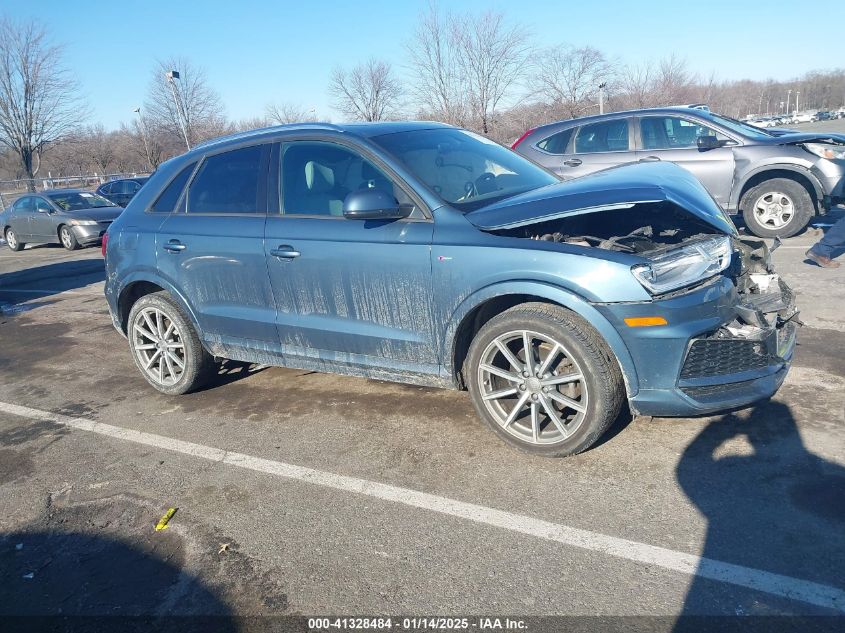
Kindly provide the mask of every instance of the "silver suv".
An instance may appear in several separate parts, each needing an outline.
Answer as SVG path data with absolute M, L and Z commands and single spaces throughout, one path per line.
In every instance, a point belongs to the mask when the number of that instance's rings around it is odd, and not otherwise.
M 816 213 L 825 213 L 832 205 L 845 202 L 845 134 L 770 132 L 727 117 L 687 106 L 619 112 L 553 123 L 528 130 L 511 148 L 567 180 L 626 162 L 672 161 L 692 172 L 728 213 L 742 213 L 747 228 L 758 237 L 793 236 L 806 227 Z

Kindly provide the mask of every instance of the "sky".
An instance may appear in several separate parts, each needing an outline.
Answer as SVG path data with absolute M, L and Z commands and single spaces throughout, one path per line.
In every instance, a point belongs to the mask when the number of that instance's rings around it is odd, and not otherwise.
M 37 19 L 45 24 L 54 43 L 63 44 L 65 64 L 78 80 L 93 112 L 91 120 L 112 129 L 134 117 L 133 109 L 143 103 L 157 59 L 182 55 L 204 69 L 210 85 L 221 95 L 228 116 L 235 120 L 261 116 L 269 102 L 293 102 L 325 119 L 341 119 L 332 108 L 327 88 L 330 71 L 337 65 L 349 67 L 372 57 L 389 60 L 400 74 L 407 75 L 405 47 L 412 36 L 418 14 L 426 8 L 427 0 L 277 1 L 243 0 L 170 1 L 146 0 L 139 2 L 44 0 L 2 0 L 0 14 L 16 19 Z M 533 35 L 533 44 L 542 47 L 565 43 L 577 46 L 591 45 L 626 62 L 641 62 L 674 54 L 687 60 L 691 70 L 708 77 L 713 72 L 718 79 L 790 79 L 810 70 L 845 66 L 838 30 L 845 22 L 845 0 L 817 0 L 811 3 L 776 0 L 649 1 L 491 0 L 441 0 L 440 7 L 455 12 L 479 13 L 489 9 L 504 13 L 509 20 L 523 24 Z

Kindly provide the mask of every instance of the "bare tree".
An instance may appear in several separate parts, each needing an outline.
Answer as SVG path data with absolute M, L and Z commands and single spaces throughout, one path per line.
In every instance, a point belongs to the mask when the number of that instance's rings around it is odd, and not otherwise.
M 266 117 L 274 123 L 281 124 L 285 124 L 317 121 L 315 109 L 308 110 L 297 104 L 286 102 L 281 103 L 272 103 L 267 105 L 265 111 Z
M 687 61 L 673 54 L 660 60 L 657 69 L 654 88 L 660 105 L 671 105 L 682 104 L 689 101 L 698 78 L 688 70 Z
M 539 69 L 535 76 L 535 84 L 539 86 L 539 91 L 542 96 L 553 108 L 569 118 L 574 118 L 597 106 L 598 100 L 599 85 L 611 83 L 616 79 L 616 65 L 611 61 L 598 49 L 588 46 L 577 48 L 565 44 L 545 50 L 541 55 Z
M 501 13 L 487 12 L 478 17 L 451 18 L 452 36 L 457 41 L 459 53 L 458 64 L 465 86 L 465 90 L 471 113 L 475 117 L 482 132 L 487 135 L 491 130 L 492 117 L 504 97 L 510 92 L 520 75 L 527 67 L 531 51 L 526 31 L 521 25 L 508 25 Z
M 358 65 L 348 71 L 338 67 L 333 70 L 330 81 L 329 91 L 334 100 L 335 107 L 347 117 L 357 120 L 372 121 L 384 120 L 395 115 L 399 108 L 403 91 L 401 82 L 395 77 L 391 65 L 387 62 L 371 58 L 366 62 Z
M 417 26 L 413 38 L 406 44 L 406 51 L 410 60 L 409 67 L 414 80 L 411 90 L 416 103 L 420 105 L 427 116 L 455 125 L 464 126 L 467 122 L 467 108 L 465 87 L 460 68 L 460 42 L 457 36 L 459 31 L 452 25 L 454 18 L 449 15 L 441 15 L 435 2 L 430 2 L 427 11 L 418 16 Z
M 39 170 L 42 155 L 46 146 L 67 136 L 75 130 L 86 115 L 76 83 L 62 66 L 61 49 L 49 43 L 44 29 L 35 22 L 16 23 L 4 18 L 0 23 L 0 143 L 17 155 L 30 190 L 34 190 L 34 178 Z
M 641 64 L 631 64 L 624 66 L 620 73 L 618 86 L 621 100 L 626 107 L 635 109 L 650 107 L 657 104 L 654 89 L 655 68 L 653 62 L 647 61 Z
M 154 71 L 145 108 L 153 128 L 158 127 L 162 128 L 172 135 L 180 137 L 185 133 L 191 145 L 224 132 L 226 128 L 223 106 L 219 96 L 208 84 L 203 70 L 192 65 L 186 58 L 170 58 L 158 62 Z M 179 71 L 179 79 L 169 81 L 166 74 L 171 70 Z
M 107 174 L 110 167 L 113 163 L 115 159 L 116 149 L 116 133 L 107 133 L 102 124 L 98 124 L 88 129 L 84 135 L 84 140 L 82 144 L 82 150 L 85 157 L 100 176 Z

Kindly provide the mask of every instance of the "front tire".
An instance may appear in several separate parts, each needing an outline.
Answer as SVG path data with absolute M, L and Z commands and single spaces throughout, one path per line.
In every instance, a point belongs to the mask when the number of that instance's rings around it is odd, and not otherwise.
M 745 224 L 749 231 L 757 237 L 768 238 L 779 237 L 783 238 L 795 235 L 804 229 L 813 218 L 815 211 L 812 199 L 807 189 L 797 182 L 787 178 L 771 178 L 749 189 L 742 197 L 740 204 Z
M 602 436 L 619 414 L 625 394 L 622 376 L 615 358 L 601 337 L 585 320 L 558 306 L 530 302 L 514 307 L 496 316 L 483 326 L 471 343 L 464 372 L 472 402 L 479 416 L 506 442 L 524 451 L 543 456 L 558 457 L 576 454 L 588 449 Z
M 24 249 L 25 245 L 24 243 L 19 241 L 16 232 L 11 228 L 7 228 L 4 236 L 8 247 L 13 251 L 18 252 Z
M 134 304 L 130 312 L 127 327 L 127 336 L 135 364 L 146 380 L 157 390 L 168 395 L 181 395 L 201 387 L 211 375 L 214 364 L 213 359 L 203 347 L 190 319 L 165 291 L 144 295 Z
M 62 225 L 59 229 L 59 237 L 60 241 L 65 248 L 70 251 L 77 250 L 79 247 L 79 242 L 68 225 Z

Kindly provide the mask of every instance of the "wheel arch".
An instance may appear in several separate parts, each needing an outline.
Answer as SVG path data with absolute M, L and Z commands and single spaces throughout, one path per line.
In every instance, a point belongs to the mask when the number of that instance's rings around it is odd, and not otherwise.
M 799 166 L 784 164 L 777 164 L 760 167 L 746 174 L 739 187 L 735 189 L 735 197 L 731 202 L 733 207 L 742 212 L 740 204 L 744 195 L 752 188 L 765 181 L 776 178 L 785 178 L 795 181 L 806 189 L 811 197 L 816 213 L 821 212 L 822 202 L 824 198 L 824 191 L 820 181 L 811 171 Z
M 473 337 L 486 322 L 503 311 L 520 304 L 538 302 L 557 305 L 573 312 L 588 322 L 601 336 L 612 352 L 622 372 L 628 398 L 634 397 L 638 392 L 638 379 L 634 362 L 626 345 L 616 330 L 607 319 L 584 299 L 573 293 L 555 286 L 537 282 L 510 282 L 487 287 L 476 292 L 462 302 L 451 318 L 445 329 L 444 348 L 441 352 L 442 365 L 448 378 L 462 389 L 465 385 L 462 375 L 463 366 Z
M 117 317 L 122 332 L 126 335 L 129 314 L 135 302 L 142 297 L 152 293 L 164 291 L 184 310 L 191 320 L 193 326 L 199 331 L 198 324 L 195 313 L 182 295 L 173 285 L 162 279 L 157 277 L 138 276 L 126 280 L 122 285 L 117 297 Z

